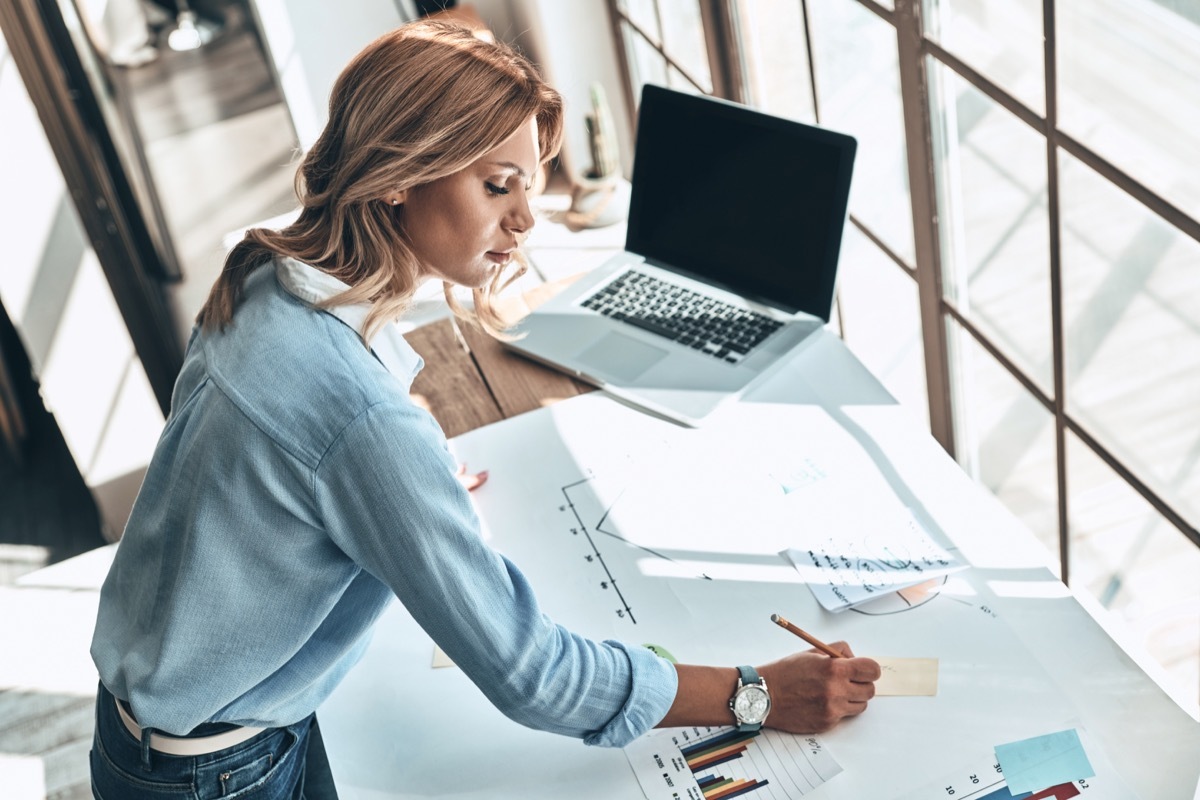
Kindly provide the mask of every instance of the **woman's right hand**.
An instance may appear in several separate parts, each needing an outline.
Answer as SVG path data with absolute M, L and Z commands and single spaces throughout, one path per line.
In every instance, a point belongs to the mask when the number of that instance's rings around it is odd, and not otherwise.
M 486 482 L 489 473 L 485 470 L 478 473 L 468 473 L 466 463 L 460 463 L 456 473 L 456 477 L 463 486 L 469 491 L 473 491 L 481 486 Z
M 837 642 L 830 646 L 847 657 L 834 658 L 815 650 L 793 654 L 758 668 L 759 673 L 764 679 L 772 701 L 765 725 L 792 733 L 811 734 L 828 730 L 843 719 L 862 713 L 875 692 L 874 682 L 882 675 L 878 663 L 868 658 L 855 658 L 846 642 Z M 734 668 L 675 664 L 679 681 L 675 701 L 657 727 L 732 725 L 736 722 L 728 704 L 738 683 L 738 672 Z
M 845 718 L 861 714 L 875 693 L 874 683 L 881 675 L 880 665 L 872 659 L 854 657 L 846 642 L 835 642 L 830 647 L 844 654 L 845 658 L 833 658 L 816 650 L 796 653 L 758 668 L 758 672 L 765 680 L 771 700 L 771 707 L 765 726 L 799 734 L 819 733 L 829 729 Z

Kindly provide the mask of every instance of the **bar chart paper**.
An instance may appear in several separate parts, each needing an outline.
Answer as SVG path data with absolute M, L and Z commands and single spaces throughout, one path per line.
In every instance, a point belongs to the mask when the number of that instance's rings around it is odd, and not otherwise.
M 625 748 L 625 753 L 648 800 L 724 800 L 745 796 L 755 800 L 782 800 L 802 797 L 843 770 L 817 737 L 788 735 L 771 730 L 740 732 L 731 727 L 707 728 L 688 727 L 652 731 Z

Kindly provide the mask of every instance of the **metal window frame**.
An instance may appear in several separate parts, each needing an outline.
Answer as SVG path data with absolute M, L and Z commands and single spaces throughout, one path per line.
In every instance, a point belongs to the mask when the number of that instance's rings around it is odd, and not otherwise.
M 1200 221 L 1193 217 L 1074 138 L 1058 129 L 1057 37 L 1055 0 L 1042 0 L 1045 114 L 1038 113 L 922 33 L 922 51 L 1042 135 L 1046 144 L 1047 195 L 1051 297 L 1053 397 L 1047 397 L 1017 365 L 1003 355 L 984 333 L 965 319 L 946 299 L 941 300 L 942 309 L 979 343 L 1055 417 L 1055 425 L 1060 571 L 1063 582 L 1070 582 L 1070 538 L 1068 474 L 1066 459 L 1066 433 L 1071 432 L 1163 517 L 1195 545 L 1200 548 L 1200 532 L 1160 494 L 1144 481 L 1066 409 L 1065 340 L 1062 312 L 1062 269 L 1061 214 L 1058 154 L 1064 151 L 1084 163 L 1108 182 L 1142 204 L 1148 211 L 1193 240 L 1200 241 Z M 853 0 L 867 5 L 871 0 Z
M 946 329 L 951 319 L 1055 417 L 1058 543 L 1062 581 L 1069 582 L 1071 551 L 1066 452 L 1069 431 L 1196 547 L 1200 547 L 1200 532 L 1158 492 L 1144 481 L 1067 410 L 1063 311 L 1061 220 L 1058 153 L 1069 153 L 1176 230 L 1200 243 L 1200 221 L 1091 149 L 1058 128 L 1057 31 L 1055 25 L 1055 0 L 1042 1 L 1045 114 L 1040 114 L 941 46 L 924 29 L 922 0 L 895 0 L 892 10 L 873 0 L 844 0 L 855 3 L 892 25 L 896 31 L 907 162 L 912 200 L 915 264 L 908 264 L 862 221 L 851 213 L 850 222 L 883 251 L 896 266 L 917 282 L 932 435 L 951 455 L 955 455 L 955 396 L 950 367 L 952 343 Z M 1053 393 L 1049 395 L 944 295 L 933 137 L 933 123 L 927 65 L 929 59 L 945 67 L 1043 136 L 1046 146 L 1051 306 Z M 746 96 L 733 0 L 698 0 L 702 12 L 715 92 L 728 99 L 743 100 Z M 688 76 L 658 43 L 624 14 L 617 0 L 608 0 L 632 119 L 636 119 L 631 71 L 626 61 L 625 35 L 641 35 L 670 64 Z M 820 95 L 816 83 L 808 0 L 795 0 L 801 4 L 815 116 L 820 122 Z

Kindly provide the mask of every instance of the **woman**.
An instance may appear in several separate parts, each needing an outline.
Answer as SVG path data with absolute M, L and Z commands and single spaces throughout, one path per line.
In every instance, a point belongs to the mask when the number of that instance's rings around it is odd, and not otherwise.
M 545 618 L 519 569 L 483 544 L 471 504 L 437 424 L 409 399 L 408 389 L 421 362 L 392 324 L 424 280 L 441 279 L 454 310 L 497 334 L 501 325 L 491 303 L 511 266 L 522 269 L 518 246 L 535 222 L 527 202 L 533 176 L 558 150 L 562 129 L 562 102 L 521 55 L 452 26 L 420 21 L 385 35 L 352 60 L 333 88 L 328 125 L 301 165 L 296 186 L 303 208 L 296 222 L 281 231 L 251 230 L 229 256 L 191 336 L 168 420 L 104 588 L 92 651 L 101 679 L 92 765 L 95 794 L 107 800 L 161 796 L 166 793 L 263 798 L 317 796 L 304 775 L 324 752 L 312 742 L 315 710 L 362 654 L 372 625 L 394 594 L 443 649 L 502 711 L 521 724 L 620 747 L 655 725 L 731 724 L 730 698 L 740 684 L 735 668 L 675 666 L 643 648 L 581 638 Z M 807 652 L 760 667 L 773 703 L 769 723 L 786 731 L 816 732 L 864 709 L 880 670 L 873 661 Z M 455 305 L 450 287 L 472 288 L 474 311 Z

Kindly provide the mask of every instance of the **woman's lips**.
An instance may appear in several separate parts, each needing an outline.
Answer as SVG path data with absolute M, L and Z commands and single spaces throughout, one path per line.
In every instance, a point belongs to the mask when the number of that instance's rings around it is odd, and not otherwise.
M 509 262 L 512 256 L 512 252 L 510 251 L 504 252 L 490 251 L 486 253 L 486 257 L 491 261 L 499 265 L 503 265 Z

